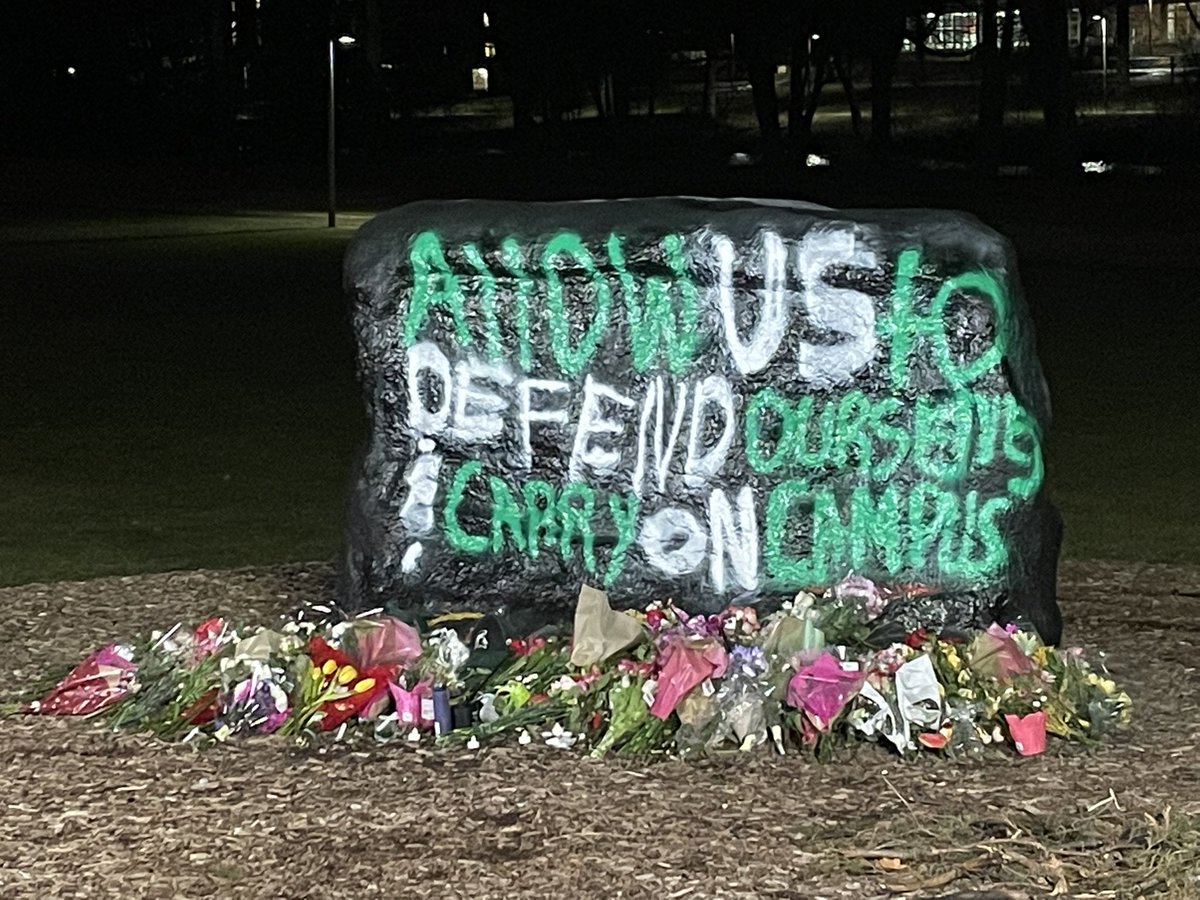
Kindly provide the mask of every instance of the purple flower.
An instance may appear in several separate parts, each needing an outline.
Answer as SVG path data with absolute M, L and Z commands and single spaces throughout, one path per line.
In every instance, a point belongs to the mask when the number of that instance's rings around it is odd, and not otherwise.
M 270 678 L 262 678 L 256 673 L 249 678 L 237 684 L 225 704 L 220 717 L 220 723 L 229 727 L 230 731 L 236 733 L 242 731 L 249 733 L 270 734 L 279 728 L 290 714 L 287 693 Z
M 767 662 L 762 648 L 757 646 L 735 645 L 731 651 L 730 669 L 752 677 L 765 672 L 767 668 Z
M 692 615 L 681 609 L 677 609 L 676 613 L 681 625 L 687 633 L 704 637 L 717 636 L 723 634 L 723 623 L 721 617 L 717 615 L 710 615 L 706 616 L 702 614 Z

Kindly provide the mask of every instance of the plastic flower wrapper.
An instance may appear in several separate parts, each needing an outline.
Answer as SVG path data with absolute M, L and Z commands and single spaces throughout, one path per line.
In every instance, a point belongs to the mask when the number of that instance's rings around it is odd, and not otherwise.
M 607 729 L 595 746 L 592 756 L 601 756 L 613 751 L 620 757 L 636 757 L 669 751 L 674 745 L 676 733 L 681 729 L 678 715 L 673 713 L 662 719 L 650 714 L 658 689 L 657 681 L 629 672 L 616 674 L 608 689 L 610 715 Z
M 363 669 L 379 666 L 388 666 L 403 670 L 409 668 L 422 656 L 423 650 L 420 635 L 413 626 L 395 617 L 383 616 L 376 618 L 355 620 L 343 639 L 343 647 Z
M 308 652 L 313 666 L 301 683 L 292 704 L 296 712 L 280 730 L 293 735 L 314 724 L 318 731 L 333 730 L 355 715 L 367 717 L 367 713 L 388 690 L 387 686 L 396 674 L 395 666 L 377 666 L 360 670 L 348 653 L 331 645 L 322 635 L 315 634 L 309 639 Z
M 435 683 L 445 685 L 452 688 L 461 683 L 461 672 L 470 656 L 470 650 L 455 631 L 449 628 L 440 628 L 431 632 L 427 637 L 427 650 L 424 662 Z
M 778 720 L 778 700 L 772 700 L 773 686 L 765 677 L 768 666 L 760 647 L 735 647 L 732 652 L 729 670 L 712 700 L 713 716 L 715 724 L 706 746 L 707 751 L 714 751 L 730 741 L 741 751 L 751 750 L 767 741 L 769 725 Z
M 845 669 L 836 657 L 827 651 L 820 654 L 815 661 L 798 669 L 788 682 L 787 702 L 790 707 L 802 711 L 811 724 L 820 732 L 828 731 L 833 721 L 858 692 L 863 682 L 863 673 Z
M 1088 704 L 1086 717 L 1089 738 L 1097 739 L 1114 729 L 1128 724 L 1131 713 L 1131 700 L 1126 692 L 1118 692 L 1113 695 L 1091 700 Z
M 694 635 L 686 635 L 676 632 L 665 639 L 659 651 L 659 670 L 657 688 L 650 714 L 661 720 L 669 718 L 682 697 L 707 679 L 721 677 L 725 672 L 728 661 L 728 655 L 722 644 L 714 638 Z
M 952 728 L 946 747 L 947 752 L 954 756 L 975 756 L 983 753 L 984 745 L 979 738 L 979 723 L 981 716 L 980 703 L 952 696 L 946 699 L 945 715 Z
M 138 665 L 133 661 L 134 649 L 126 645 L 110 644 L 91 653 L 41 699 L 25 706 L 24 711 L 31 714 L 88 716 L 107 709 L 124 698 L 133 684 Z
M 642 694 L 643 679 L 627 674 L 614 682 L 608 692 L 608 726 L 592 750 L 592 756 L 596 758 L 610 754 L 649 719 L 650 711 Z
M 1132 706 L 1130 698 L 1107 673 L 1094 671 L 1080 650 L 1056 651 L 1048 647 L 1045 668 L 1048 696 L 1044 708 L 1047 715 L 1047 730 L 1059 736 L 1085 740 L 1097 739 L 1114 728 L 1128 724 Z
M 682 728 L 698 730 L 703 728 L 713 721 L 717 713 L 715 698 L 716 689 L 711 681 L 703 682 L 700 689 L 691 691 L 684 695 L 676 706 L 675 712 L 679 719 Z
M 940 687 L 930 656 L 923 654 L 906 663 L 898 669 L 894 677 L 897 707 L 902 721 L 909 728 L 914 726 L 921 731 L 937 730 L 942 724 L 942 701 Z
M 114 729 L 138 727 L 166 739 L 174 738 L 193 726 L 205 724 L 215 718 L 221 682 L 220 666 L 232 651 L 232 643 L 225 642 L 203 658 L 195 659 L 192 631 L 177 625 L 165 633 L 153 632 L 148 640 L 135 649 L 134 657 L 139 663 L 135 685 L 121 701 L 112 707 L 109 721 Z
M 863 684 L 848 718 L 849 725 L 872 741 L 881 738 L 890 741 L 901 754 L 914 748 L 907 726 L 901 719 L 888 697 L 868 680 Z
M 570 665 L 581 668 L 589 668 L 600 664 L 643 638 L 645 631 L 636 618 L 622 612 L 615 611 L 610 607 L 606 593 L 585 585 L 581 588 L 575 613 Z
M 1044 752 L 1046 744 L 1046 714 L 1040 710 L 1023 716 L 1010 714 L 1004 716 L 1004 720 L 1011 739 L 1017 752 L 1023 756 L 1033 756 Z
M 269 734 L 279 729 L 289 716 L 291 711 L 288 693 L 278 680 L 277 672 L 265 663 L 253 661 L 248 664 L 249 677 L 235 684 L 222 700 L 217 718 L 218 732 L 225 735 L 238 734 Z
M 817 597 L 807 592 L 800 592 L 793 601 L 785 602 L 779 611 L 768 617 L 759 635 L 760 643 L 768 659 L 790 659 L 799 653 L 820 650 L 826 646 L 826 637 L 817 624 L 818 614 L 815 607 Z
M 232 652 L 232 661 L 254 661 L 286 665 L 293 661 L 303 648 L 304 642 L 299 636 L 269 629 L 262 629 L 237 641 Z
M 680 724 L 675 734 L 675 747 L 681 758 L 687 758 L 709 754 L 721 742 L 715 738 L 720 724 L 715 694 L 708 694 L 701 690 L 694 690 L 683 697 L 675 709 Z
M 1018 675 L 1027 675 L 1036 671 L 1038 667 L 1013 638 L 1013 634 L 997 623 L 992 623 L 985 631 L 979 634 L 971 644 L 967 654 L 970 668 L 975 674 L 1001 682 Z

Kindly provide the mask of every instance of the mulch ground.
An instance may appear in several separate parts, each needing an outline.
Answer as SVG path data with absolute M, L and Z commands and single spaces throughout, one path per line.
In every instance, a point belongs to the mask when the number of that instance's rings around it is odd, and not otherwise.
M 1195 761 L 1200 725 L 1196 608 L 1200 598 L 1200 567 L 1073 562 L 1062 565 L 1060 590 L 1070 643 L 1107 651 L 1108 665 L 1136 702 L 1133 726 L 1097 750 L 1055 743 L 1045 756 L 1025 760 L 998 753 L 970 762 L 923 756 L 908 764 L 880 747 L 864 746 L 827 765 L 762 752 L 702 763 L 594 761 L 544 747 L 433 751 L 404 747 L 299 749 L 281 737 L 242 742 L 204 751 L 136 735 L 110 733 L 94 722 L 8 716 L 0 720 L 0 897 L 213 897 L 312 898 L 427 897 L 753 897 L 786 898 L 903 896 L 971 898 L 1070 897 L 1200 897 L 1200 779 Z M 264 569 L 164 574 L 0 589 L 0 702 L 11 701 L 48 671 L 62 669 L 111 639 L 224 613 L 245 622 L 268 622 L 301 602 L 327 597 L 331 573 L 323 566 L 292 565 Z

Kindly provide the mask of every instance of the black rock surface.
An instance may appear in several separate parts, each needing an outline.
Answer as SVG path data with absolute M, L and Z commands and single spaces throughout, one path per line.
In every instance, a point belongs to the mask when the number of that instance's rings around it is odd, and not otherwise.
M 1010 246 L 968 215 L 924 210 L 838 211 L 779 201 L 663 199 L 563 203 L 421 202 L 383 214 L 361 228 L 344 263 L 370 432 L 354 476 L 341 570 L 341 601 L 350 608 L 515 610 L 552 619 L 569 614 L 582 581 L 605 588 L 616 607 L 670 598 L 695 610 L 714 611 L 735 602 L 770 605 L 806 587 L 825 587 L 852 571 L 892 584 L 917 583 L 936 588 L 936 599 L 907 607 L 904 620 L 965 624 L 989 616 L 1030 621 L 1050 641 L 1060 636 L 1054 584 L 1062 524 L 1045 496 L 1041 450 L 1050 407 Z

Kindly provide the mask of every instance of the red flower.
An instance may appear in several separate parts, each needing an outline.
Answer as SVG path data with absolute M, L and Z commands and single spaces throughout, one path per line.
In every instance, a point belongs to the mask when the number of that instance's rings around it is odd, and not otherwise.
M 654 666 L 652 662 L 629 659 L 622 659 L 618 661 L 617 670 L 622 673 L 626 673 L 643 678 L 650 678 L 653 673 Z
M 506 643 L 510 651 L 517 656 L 528 656 L 546 645 L 546 638 L 539 636 L 535 636 L 527 639 L 515 638 L 508 639 Z
M 927 628 L 921 627 L 910 633 L 905 639 L 904 643 L 908 646 L 915 649 L 920 648 L 926 641 L 930 637 Z
M 193 660 L 199 661 L 209 656 L 218 649 L 220 639 L 227 633 L 228 625 L 222 617 L 215 617 L 204 621 L 195 627 L 193 634 L 194 641 Z
M 181 718 L 190 725 L 202 725 L 215 720 L 218 710 L 217 700 L 219 692 L 215 687 L 207 691 L 181 713 Z
M 325 702 L 321 708 L 323 714 L 317 724 L 318 730 L 327 731 L 336 728 L 352 716 L 363 712 L 388 692 L 388 682 L 394 679 L 398 670 L 397 665 L 375 666 L 359 669 L 354 658 L 342 650 L 331 645 L 321 635 L 313 635 L 310 639 L 308 649 L 313 665 L 319 669 L 323 668 L 326 662 L 332 661 L 337 668 L 330 679 L 336 679 L 340 671 L 348 667 L 354 670 L 354 677 L 343 684 L 348 695 Z
M 322 636 L 315 634 L 309 639 L 308 652 L 314 666 L 321 669 L 327 661 L 332 660 L 339 668 L 349 665 L 353 666 L 354 662 L 348 654 L 338 648 L 332 646 Z
M 328 731 L 338 727 L 353 715 L 360 714 L 383 694 L 387 692 L 387 683 L 376 680 L 370 690 L 352 693 L 345 697 L 332 700 L 322 705 L 322 716 L 316 724 L 319 731 Z
M 953 734 L 953 725 L 948 725 L 943 727 L 938 731 L 920 733 L 917 737 L 918 742 L 925 748 L 935 750 L 940 750 L 945 748 Z

